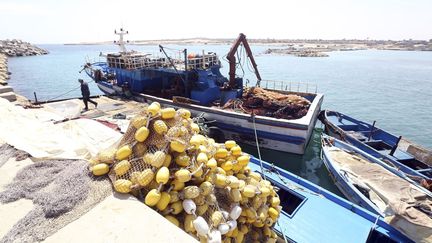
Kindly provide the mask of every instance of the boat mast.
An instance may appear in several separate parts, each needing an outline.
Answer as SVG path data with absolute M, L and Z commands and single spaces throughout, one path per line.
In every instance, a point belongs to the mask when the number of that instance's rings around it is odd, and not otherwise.
M 124 40 L 124 35 L 128 34 L 128 31 L 126 31 L 122 28 L 120 28 L 120 32 L 114 31 L 114 34 L 119 35 L 119 39 L 118 41 L 114 41 L 114 43 L 118 45 L 120 49 L 121 52 L 127 52 L 125 45 L 128 41 L 126 43 Z

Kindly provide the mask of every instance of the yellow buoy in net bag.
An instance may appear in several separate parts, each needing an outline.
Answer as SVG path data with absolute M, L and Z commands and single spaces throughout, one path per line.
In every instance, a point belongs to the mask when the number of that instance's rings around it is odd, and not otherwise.
M 135 133 L 135 138 L 138 142 L 142 142 L 146 140 L 149 135 L 150 132 L 148 128 L 146 127 L 142 127 L 138 129 Z
M 152 180 L 153 180 L 154 176 L 154 172 L 150 169 L 145 169 L 144 171 L 140 172 L 139 171 L 136 179 L 139 185 L 141 186 L 145 186 L 149 185 Z
M 115 158 L 118 160 L 123 160 L 127 158 L 132 154 L 132 150 L 130 146 L 128 145 L 126 145 L 121 147 L 116 151 Z
M 175 117 L 176 113 L 175 109 L 173 108 L 165 108 L 161 110 L 161 115 L 162 119 L 171 119 Z
M 145 198 L 145 204 L 149 206 L 154 206 L 158 203 L 161 198 L 161 194 L 157 189 L 153 189 L 149 192 L 148 192 Z
M 162 134 L 166 133 L 168 130 L 168 128 L 165 122 L 161 120 L 156 120 L 153 124 L 154 131 L 159 134 L 161 135 Z
M 92 173 L 97 176 L 100 176 L 108 173 L 109 171 L 109 167 L 108 165 L 104 163 L 99 163 L 101 164 L 94 165 L 91 169 Z
M 124 193 L 129 193 L 131 191 L 132 183 L 131 181 L 123 179 L 119 179 L 114 182 L 114 188 L 117 192 Z
M 130 162 L 126 160 L 122 160 L 116 164 L 115 165 L 113 169 L 114 171 L 117 176 L 121 176 L 125 174 L 129 170 L 131 166 Z

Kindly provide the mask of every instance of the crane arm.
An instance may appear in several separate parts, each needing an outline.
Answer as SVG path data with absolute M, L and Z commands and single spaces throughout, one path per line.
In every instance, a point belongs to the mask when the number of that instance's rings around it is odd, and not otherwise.
M 245 48 L 248 58 L 250 59 L 254 69 L 256 77 L 257 77 L 257 86 L 259 86 L 260 85 L 261 77 L 258 70 L 257 65 L 253 57 L 253 55 L 249 45 L 247 41 L 246 36 L 242 33 L 240 33 L 240 34 L 236 41 L 231 48 L 227 55 L 227 58 L 229 62 L 229 86 L 232 88 L 236 87 L 235 86 L 235 79 L 236 63 L 236 59 L 235 55 L 240 44 L 242 44 Z

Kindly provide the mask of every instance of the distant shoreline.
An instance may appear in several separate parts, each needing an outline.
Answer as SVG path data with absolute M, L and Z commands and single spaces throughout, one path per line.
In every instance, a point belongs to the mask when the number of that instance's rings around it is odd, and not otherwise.
M 269 55 L 292 55 L 300 57 L 326 57 L 328 52 L 339 51 L 376 50 L 418 51 L 432 51 L 432 39 L 428 41 L 424 40 L 404 40 L 400 41 L 388 40 L 334 40 L 309 39 L 248 39 L 248 42 L 252 45 L 257 45 L 270 47 L 263 53 Z M 206 38 L 189 38 L 187 39 L 172 39 L 150 40 L 142 40 L 132 41 L 127 44 L 131 45 L 182 45 L 186 46 L 191 45 L 232 45 L 236 39 Z M 113 42 L 104 41 L 106 42 L 93 42 L 73 43 L 63 44 L 66 45 L 102 45 L 113 44 Z
M 248 39 L 248 42 L 252 44 L 267 45 L 286 45 L 302 43 L 307 44 L 321 44 L 326 45 L 335 44 L 342 45 L 340 44 L 355 45 L 393 45 L 416 46 L 421 45 L 428 46 L 432 46 L 432 39 L 428 41 L 429 40 L 372 40 L 350 39 L 336 39 L 332 40 L 314 39 L 273 39 L 270 38 L 266 39 Z M 143 40 L 137 40 L 128 42 L 131 45 L 146 45 L 169 44 L 231 44 L 237 39 L 231 38 L 180 38 L 178 39 L 165 39 Z M 93 45 L 112 44 L 112 41 L 104 41 L 100 42 L 90 42 L 68 43 L 63 44 L 65 45 Z

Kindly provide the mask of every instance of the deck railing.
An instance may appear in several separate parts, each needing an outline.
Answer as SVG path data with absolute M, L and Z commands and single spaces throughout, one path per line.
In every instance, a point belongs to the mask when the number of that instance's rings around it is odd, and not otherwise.
M 153 57 L 149 55 L 144 55 L 140 56 L 118 56 L 120 57 L 112 56 L 107 56 L 107 60 L 109 67 L 116 68 L 128 69 L 131 70 L 143 68 L 150 68 L 167 67 L 171 64 L 170 63 L 166 58 L 160 57 Z M 173 59 L 174 63 L 176 63 L 176 59 Z
M 160 57 L 149 54 L 144 55 L 128 55 L 116 56 L 108 55 L 107 60 L 109 67 L 114 68 L 119 68 L 133 70 L 133 69 L 148 68 L 153 68 L 168 67 L 172 66 L 170 61 L 165 57 Z M 205 69 L 212 66 L 216 64 L 220 64 L 218 56 L 213 53 L 196 56 L 188 57 L 187 59 L 187 70 L 196 69 Z M 177 57 L 171 58 L 172 63 L 179 69 L 184 70 L 186 67 L 184 64 L 185 61 L 183 56 L 183 58 Z
M 278 80 L 261 80 L 260 86 L 263 88 L 277 90 L 296 92 L 313 93 L 317 93 L 317 86 L 318 85 L 305 82 L 284 81 Z
M 217 55 L 213 53 L 209 53 L 211 54 L 204 54 L 200 56 L 192 57 L 188 57 L 187 60 L 187 67 L 189 70 L 192 69 L 205 69 L 212 66 L 220 63 L 219 59 Z

